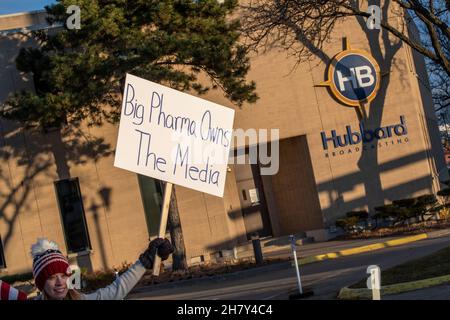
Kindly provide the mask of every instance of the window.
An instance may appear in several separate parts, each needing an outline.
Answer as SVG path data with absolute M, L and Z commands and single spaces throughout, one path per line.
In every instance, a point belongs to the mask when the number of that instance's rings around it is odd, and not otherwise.
M 0 269 L 5 268 L 6 268 L 6 263 L 4 257 L 3 246 L 1 236 L 0 237 Z
M 63 224 L 63 228 L 67 247 L 69 253 L 74 253 L 89 250 L 91 247 L 85 217 L 84 207 L 82 201 L 78 178 L 71 179 L 67 179 L 54 182 L 57 195 L 58 203 Z

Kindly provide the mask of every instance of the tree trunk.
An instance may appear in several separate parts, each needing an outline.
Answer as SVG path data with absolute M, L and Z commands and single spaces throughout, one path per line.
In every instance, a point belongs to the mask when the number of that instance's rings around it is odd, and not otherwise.
M 68 163 L 68 156 L 66 146 L 63 140 L 64 133 L 62 128 L 58 128 L 51 132 L 47 133 L 48 138 L 51 146 L 51 151 L 54 157 L 57 173 L 58 179 L 62 180 L 71 178 L 70 167 Z
M 173 246 L 174 246 L 175 250 L 173 254 L 173 270 L 187 270 L 188 266 L 187 267 L 186 253 L 180 218 L 177 204 L 177 200 L 174 185 L 172 192 L 170 203 L 168 219 L 168 225 Z

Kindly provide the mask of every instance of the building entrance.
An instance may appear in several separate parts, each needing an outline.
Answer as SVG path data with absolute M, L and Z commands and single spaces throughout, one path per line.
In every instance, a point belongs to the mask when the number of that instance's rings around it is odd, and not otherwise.
M 247 238 L 250 240 L 252 235 L 256 233 L 261 237 L 272 236 L 272 230 L 262 183 L 258 164 L 249 164 L 248 158 L 248 154 L 245 154 L 246 159 L 245 164 L 235 164 L 236 180 L 241 207 L 241 210 L 243 215 Z

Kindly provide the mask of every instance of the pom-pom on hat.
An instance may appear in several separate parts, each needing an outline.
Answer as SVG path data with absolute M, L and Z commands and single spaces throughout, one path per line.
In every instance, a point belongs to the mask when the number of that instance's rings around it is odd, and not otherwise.
M 71 273 L 68 260 L 60 251 L 56 243 L 44 238 L 40 238 L 31 248 L 31 254 L 33 258 L 33 274 L 37 288 L 41 291 L 43 291 L 44 285 L 48 278 L 55 274 L 62 273 L 70 277 Z

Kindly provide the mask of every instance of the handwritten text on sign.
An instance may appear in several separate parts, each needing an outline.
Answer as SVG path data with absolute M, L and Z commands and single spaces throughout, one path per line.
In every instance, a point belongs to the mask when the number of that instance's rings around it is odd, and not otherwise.
M 234 115 L 234 110 L 129 74 L 127 74 L 123 99 L 120 124 L 114 166 L 158 179 L 221 197 L 223 193 L 226 176 L 229 152 L 232 141 L 232 130 Z

